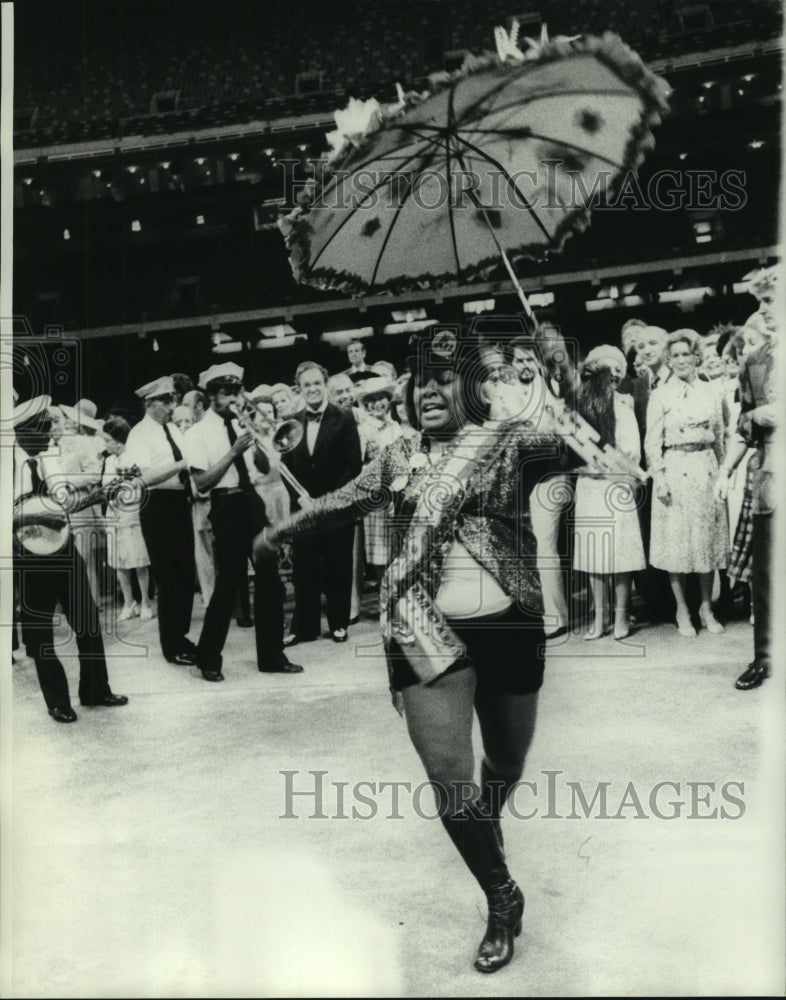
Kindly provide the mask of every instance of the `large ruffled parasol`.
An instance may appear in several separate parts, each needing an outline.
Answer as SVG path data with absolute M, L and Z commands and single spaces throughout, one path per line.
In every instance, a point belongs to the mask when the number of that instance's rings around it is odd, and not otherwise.
M 522 258 L 540 259 L 560 250 L 569 233 L 586 227 L 594 199 L 613 198 L 628 172 L 636 170 L 653 141 L 651 130 L 665 110 L 668 88 L 617 35 L 534 41 L 524 53 L 518 48 L 515 27 L 510 36 L 497 28 L 497 54 L 469 59 L 459 72 L 435 75 L 428 94 L 400 94 L 394 106 L 355 101 L 335 116 L 340 129 L 328 137 L 334 147 L 327 169 L 301 196 L 300 205 L 280 222 L 296 280 L 313 286 L 359 294 L 421 290 L 483 279 L 504 260 L 514 281 L 513 263 Z

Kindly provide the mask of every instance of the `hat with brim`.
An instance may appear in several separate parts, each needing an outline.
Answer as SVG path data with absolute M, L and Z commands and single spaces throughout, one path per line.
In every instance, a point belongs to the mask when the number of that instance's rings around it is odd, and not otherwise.
M 389 399 L 393 398 L 394 385 L 392 381 L 389 377 L 379 376 L 374 378 L 365 380 L 357 384 L 355 388 L 356 398 L 361 402 L 367 401 L 368 397 L 379 395 L 386 395 Z
M 103 428 L 103 422 L 95 419 L 85 414 L 84 411 L 80 411 L 76 406 L 68 406 L 60 403 L 60 409 L 66 417 L 75 425 L 81 427 L 86 427 L 95 431 L 101 431 Z
M 208 390 L 230 387 L 241 388 L 244 369 L 231 361 L 225 363 L 213 365 L 201 373 L 199 379 L 199 387 Z
M 15 405 L 12 415 L 13 426 L 17 427 L 38 416 L 48 411 L 51 405 L 51 397 L 47 395 L 41 395 L 22 402 Z
M 584 362 L 584 366 L 592 368 L 611 367 L 615 364 L 619 367 L 620 371 L 624 373 L 627 367 L 627 361 L 622 351 L 614 345 L 600 345 L 590 350 Z
M 153 400 L 162 397 L 175 395 L 174 383 L 171 376 L 162 376 L 142 386 L 135 390 L 135 395 L 144 401 Z

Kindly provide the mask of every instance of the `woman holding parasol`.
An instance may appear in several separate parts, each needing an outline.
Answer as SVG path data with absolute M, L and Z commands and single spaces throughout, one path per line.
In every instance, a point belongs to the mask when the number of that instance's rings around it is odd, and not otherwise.
M 491 403 L 499 397 L 499 380 L 506 381 L 502 357 L 473 339 L 440 336 L 439 330 L 429 339 L 417 340 L 405 402 L 417 438 L 402 437 L 383 451 L 354 481 L 264 532 L 257 540 L 257 553 L 271 552 L 282 539 L 295 534 L 327 530 L 369 511 L 395 503 L 393 554 L 381 586 L 381 616 L 391 689 L 396 706 L 403 712 L 411 740 L 436 791 L 442 824 L 488 899 L 488 925 L 474 965 L 481 972 L 492 973 L 511 961 L 514 937 L 520 932 L 525 899 L 505 863 L 499 820 L 503 804 L 520 776 L 534 729 L 538 692 L 542 683 L 544 638 L 540 584 L 535 562 L 535 542 L 526 499 L 541 476 L 565 460 L 559 435 L 544 433 L 527 421 L 489 421 Z M 483 742 L 480 787 L 474 785 L 473 718 L 477 715 Z

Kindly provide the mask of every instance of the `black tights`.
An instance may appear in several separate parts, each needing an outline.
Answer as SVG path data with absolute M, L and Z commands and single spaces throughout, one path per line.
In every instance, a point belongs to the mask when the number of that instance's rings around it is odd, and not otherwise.
M 427 775 L 432 782 L 445 789 L 448 798 L 447 809 L 453 813 L 469 801 L 465 790 L 474 779 L 475 763 L 472 741 L 473 718 L 476 711 L 480 725 L 485 763 L 500 779 L 512 784 L 519 779 L 534 731 L 538 692 L 525 694 L 492 693 L 477 687 L 475 670 L 470 668 L 445 675 L 431 685 L 412 685 L 403 690 L 405 713 L 410 738 L 423 763 Z

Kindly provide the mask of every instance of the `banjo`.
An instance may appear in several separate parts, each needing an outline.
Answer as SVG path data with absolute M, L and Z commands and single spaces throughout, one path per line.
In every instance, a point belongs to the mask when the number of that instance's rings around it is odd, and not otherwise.
M 14 505 L 13 526 L 15 537 L 23 549 L 34 555 L 46 556 L 58 553 L 65 547 L 71 533 L 69 516 L 103 501 L 111 500 L 123 511 L 139 510 L 144 489 L 138 468 L 132 466 L 105 486 L 92 487 L 86 494 L 82 495 L 70 485 L 63 483 L 44 495 L 33 493 L 18 498 Z

